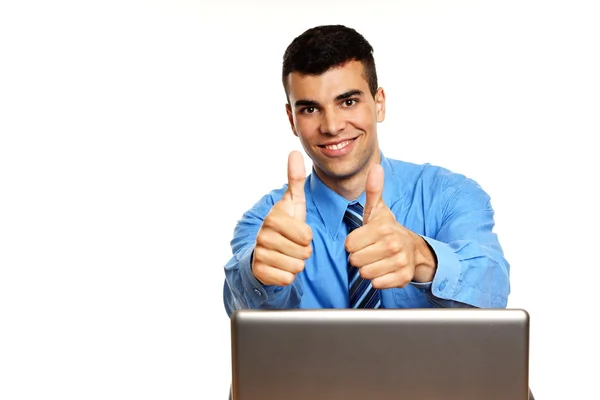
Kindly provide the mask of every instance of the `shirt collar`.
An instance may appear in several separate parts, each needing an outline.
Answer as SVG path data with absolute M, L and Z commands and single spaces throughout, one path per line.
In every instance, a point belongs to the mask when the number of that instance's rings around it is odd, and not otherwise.
M 343 219 L 348 204 L 358 202 L 364 207 L 366 202 L 366 193 L 363 191 L 359 197 L 353 201 L 349 201 L 326 186 L 317 175 L 313 167 L 312 172 L 309 178 L 309 185 L 312 199 L 323 222 L 332 237 L 336 239 L 340 233 L 346 236 L 346 230 Z M 381 154 L 381 164 L 384 170 L 384 184 L 383 199 L 388 208 L 391 203 L 391 196 L 394 191 L 391 186 L 395 181 L 392 176 L 393 174 L 389 161 Z

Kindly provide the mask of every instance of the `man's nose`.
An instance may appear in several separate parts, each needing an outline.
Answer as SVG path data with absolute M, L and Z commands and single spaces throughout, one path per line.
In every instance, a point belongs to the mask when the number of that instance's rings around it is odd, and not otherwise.
M 332 108 L 324 110 L 322 114 L 322 118 L 320 128 L 321 133 L 325 135 L 335 136 L 342 132 L 345 127 L 346 122 L 342 112 L 338 109 L 332 107 Z

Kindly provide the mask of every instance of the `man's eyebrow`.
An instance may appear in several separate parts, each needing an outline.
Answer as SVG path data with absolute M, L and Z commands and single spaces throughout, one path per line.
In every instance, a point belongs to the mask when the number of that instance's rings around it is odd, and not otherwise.
M 338 101 L 347 99 L 354 96 L 360 96 L 364 94 L 364 92 L 360 90 L 355 89 L 346 92 L 335 97 L 335 101 Z
M 354 96 L 360 96 L 364 94 L 363 90 L 353 89 L 339 95 L 335 97 L 334 101 L 339 101 L 347 99 Z M 308 100 L 297 100 L 294 104 L 295 107 L 304 106 L 311 107 L 315 107 L 319 105 L 318 101 Z
M 297 100 L 294 104 L 295 107 L 304 106 L 310 106 L 314 107 L 319 105 L 319 103 L 315 101 L 309 100 Z

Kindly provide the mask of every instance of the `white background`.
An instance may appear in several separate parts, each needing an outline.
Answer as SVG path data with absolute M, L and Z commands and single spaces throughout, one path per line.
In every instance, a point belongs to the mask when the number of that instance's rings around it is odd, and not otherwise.
M 374 46 L 380 81 L 387 94 L 387 120 L 379 126 L 381 146 L 388 157 L 442 165 L 476 179 L 492 196 L 500 238 L 512 267 L 512 292 L 508 306 L 528 309 L 531 315 L 531 387 L 539 400 L 575 398 L 596 393 L 597 339 L 598 232 L 598 147 L 600 98 L 599 13 L 594 1 L 440 1 L 194 1 L 174 0 L 64 1 L 3 1 L 0 10 L 0 399 L 225 399 L 230 381 L 229 324 L 222 302 L 223 267 L 230 256 L 229 242 L 236 220 L 262 195 L 285 182 L 287 153 L 300 148 L 287 123 L 280 77 L 281 59 L 287 44 L 305 29 L 318 24 L 343 23 L 360 30 Z

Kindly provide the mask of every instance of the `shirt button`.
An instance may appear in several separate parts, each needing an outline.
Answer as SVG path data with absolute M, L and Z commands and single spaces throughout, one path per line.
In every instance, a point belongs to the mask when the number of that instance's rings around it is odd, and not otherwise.
M 279 287 L 275 288 L 274 292 L 276 292 L 276 293 L 281 291 L 283 288 L 284 287 Z
M 440 284 L 438 287 L 439 292 L 440 291 L 443 291 L 446 286 L 447 280 L 448 279 L 444 279 Z
M 254 291 L 257 295 L 261 296 L 263 294 L 260 292 L 261 291 L 255 288 Z

